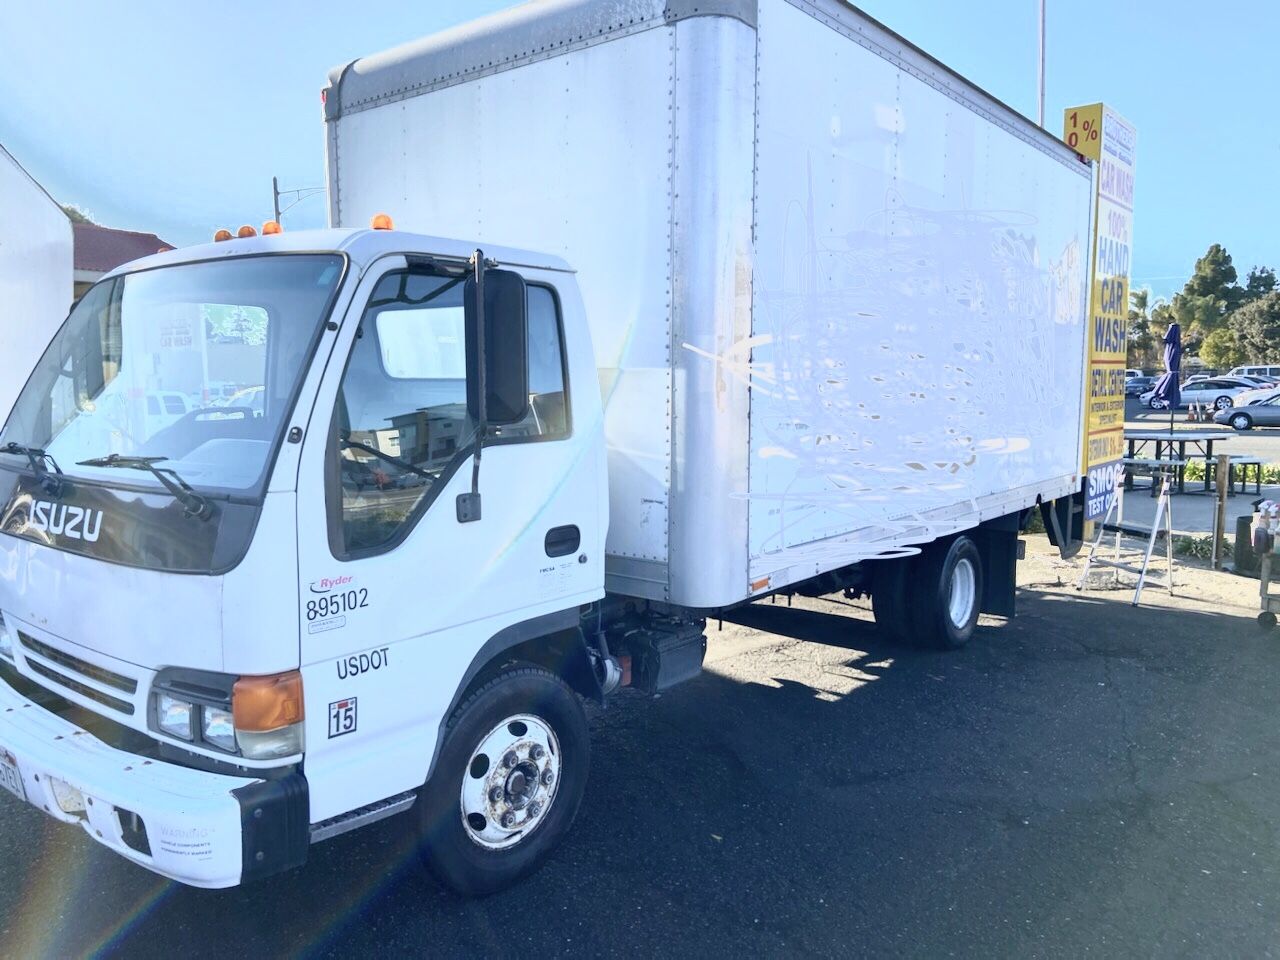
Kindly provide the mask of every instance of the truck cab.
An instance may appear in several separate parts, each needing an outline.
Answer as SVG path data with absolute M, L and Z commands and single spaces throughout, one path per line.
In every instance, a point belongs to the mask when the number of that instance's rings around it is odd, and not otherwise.
M 586 735 L 576 697 L 565 706 L 566 676 L 588 693 L 596 680 L 582 640 L 579 609 L 602 599 L 608 514 L 601 405 L 588 331 L 573 272 L 556 258 L 386 230 L 332 230 L 239 239 L 153 256 L 109 274 L 80 300 L 27 381 L 0 438 L 0 784 L 156 873 L 197 886 L 226 887 L 303 862 L 308 844 L 418 802 L 461 703 L 522 649 L 523 692 L 501 703 L 552 701 L 545 711 L 513 707 L 460 748 L 475 753 L 448 784 L 452 812 L 430 823 L 439 862 L 460 842 L 458 857 L 501 854 L 531 832 L 564 829 L 573 812 L 554 813 L 560 775 L 585 778 L 569 748 Z M 189 397 L 191 409 L 172 421 L 148 415 L 147 399 L 162 393 Z M 537 667 L 555 659 L 559 694 Z

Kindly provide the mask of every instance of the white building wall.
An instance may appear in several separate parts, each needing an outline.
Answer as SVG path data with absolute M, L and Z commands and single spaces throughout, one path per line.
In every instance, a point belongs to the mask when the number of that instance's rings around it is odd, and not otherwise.
M 52 199 L 9 154 L 0 146 L 0 419 L 6 418 L 32 368 L 67 315 L 72 296 L 73 246 L 71 222 Z

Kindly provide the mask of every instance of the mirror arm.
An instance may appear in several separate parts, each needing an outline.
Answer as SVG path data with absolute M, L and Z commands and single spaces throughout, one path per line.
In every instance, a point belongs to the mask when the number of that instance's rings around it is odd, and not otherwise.
M 469 493 L 459 494 L 455 503 L 458 523 L 472 522 L 481 519 L 481 501 L 478 485 L 483 446 L 487 429 L 486 403 L 487 397 L 485 339 L 486 322 L 485 309 L 484 276 L 486 265 L 482 250 L 477 249 L 470 262 L 474 270 L 476 307 L 476 332 L 477 422 L 471 489 Z

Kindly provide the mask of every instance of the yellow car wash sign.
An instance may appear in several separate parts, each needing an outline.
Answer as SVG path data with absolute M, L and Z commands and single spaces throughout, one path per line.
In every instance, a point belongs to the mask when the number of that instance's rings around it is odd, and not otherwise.
M 1095 104 L 1066 110 L 1064 138 L 1069 145 L 1096 163 L 1089 310 L 1082 473 L 1085 477 L 1085 520 L 1097 519 L 1105 513 L 1114 494 L 1115 478 L 1124 454 L 1124 387 L 1127 356 L 1127 324 L 1131 262 L 1136 132 L 1131 124 L 1104 104 Z

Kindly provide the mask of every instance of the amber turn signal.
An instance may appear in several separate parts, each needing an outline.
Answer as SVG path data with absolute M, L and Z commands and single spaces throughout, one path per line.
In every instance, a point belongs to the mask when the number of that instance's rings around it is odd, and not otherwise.
M 228 229 L 220 229 L 215 233 L 213 238 L 214 242 L 222 242 L 230 240 L 234 237 Z
M 276 675 L 243 677 L 236 681 L 233 688 L 232 707 L 234 725 L 237 731 L 266 732 L 301 722 L 304 718 L 302 676 L 297 670 Z
M 372 217 L 370 223 L 371 229 L 378 230 L 394 230 L 394 224 L 391 217 L 384 213 L 380 213 Z
M 283 233 L 283 229 L 279 222 L 273 220 L 269 220 L 262 225 L 261 232 L 262 236 L 277 235 Z
M 237 237 L 243 239 L 257 237 L 257 231 L 251 225 L 242 225 L 237 232 Z

